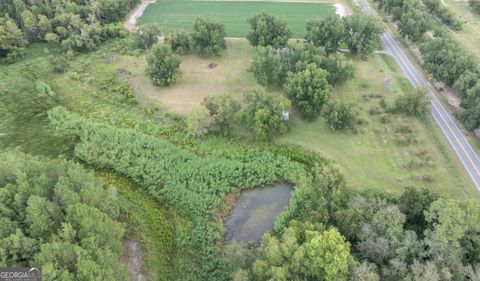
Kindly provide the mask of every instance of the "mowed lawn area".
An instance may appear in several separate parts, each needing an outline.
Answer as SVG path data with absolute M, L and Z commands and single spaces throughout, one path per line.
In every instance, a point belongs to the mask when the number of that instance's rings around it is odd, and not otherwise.
M 365 61 L 355 57 L 351 57 L 357 67 L 356 78 L 334 89 L 333 98 L 344 100 L 353 104 L 362 122 L 357 133 L 345 132 L 335 132 L 328 127 L 322 117 L 313 122 L 304 122 L 293 112 L 290 124 L 290 132 L 273 140 L 279 143 L 295 144 L 316 152 L 336 162 L 344 174 L 349 184 L 357 190 L 380 190 L 399 195 L 406 186 L 426 187 L 442 194 L 463 197 L 478 196 L 467 174 L 441 133 L 437 131 L 434 122 L 428 119 L 421 121 L 416 118 L 397 114 L 387 113 L 382 106 L 382 101 L 391 106 L 397 97 L 411 88 L 394 62 L 388 56 L 375 54 L 371 56 Z M 247 71 L 254 50 L 247 40 L 227 40 L 228 48 L 221 57 L 203 58 L 193 55 L 183 57 L 181 67 L 183 75 L 178 82 L 170 87 L 154 87 L 149 79 L 144 75 L 145 61 L 144 57 L 120 56 L 114 61 L 121 74 L 120 78 L 131 86 L 140 103 L 145 107 L 152 106 L 165 107 L 167 111 L 186 116 L 192 107 L 200 104 L 206 96 L 229 93 L 241 102 L 244 93 L 259 87 L 252 74 Z M 271 92 L 282 94 L 281 89 L 267 89 Z M 218 65 L 212 69 L 207 66 L 212 63 Z M 411 144 L 405 143 L 405 139 L 410 140 Z
M 309 21 L 336 13 L 333 4 L 321 3 L 279 2 L 233 1 L 164 1 L 158 0 L 157 2 L 149 5 L 142 16 L 138 21 L 137 25 L 148 23 L 155 23 L 159 25 L 163 32 L 178 30 L 191 30 L 195 18 L 202 16 L 203 17 L 217 19 L 225 24 L 227 36 L 232 37 L 245 37 L 251 27 L 247 24 L 247 19 L 263 11 L 266 11 L 287 21 L 288 25 L 292 32 L 294 38 L 302 38 L 305 34 L 305 25 Z

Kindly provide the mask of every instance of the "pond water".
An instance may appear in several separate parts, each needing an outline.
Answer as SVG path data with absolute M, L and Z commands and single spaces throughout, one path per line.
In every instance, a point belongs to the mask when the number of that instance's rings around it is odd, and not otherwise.
M 242 191 L 231 214 L 226 223 L 226 240 L 246 241 L 259 241 L 263 235 L 265 233 L 272 229 L 274 220 L 281 211 L 288 205 L 291 195 L 292 189 L 292 185 L 285 183 L 274 184 L 249 190 Z

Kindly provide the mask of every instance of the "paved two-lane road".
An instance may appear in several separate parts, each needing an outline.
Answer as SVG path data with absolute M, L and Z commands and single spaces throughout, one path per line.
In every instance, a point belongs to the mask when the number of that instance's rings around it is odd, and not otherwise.
M 393 37 L 391 32 L 388 30 L 382 34 L 381 39 L 385 52 L 392 56 L 400 67 L 403 73 L 413 86 L 424 86 L 428 87 L 431 100 L 431 113 L 434 119 L 450 143 L 472 179 L 478 191 L 480 191 L 480 160 L 476 153 L 473 149 L 470 144 L 445 108 L 435 95 L 430 85 L 419 71 L 414 66 Z M 364 13 L 376 16 L 378 17 L 377 13 L 369 4 L 366 0 L 357 0 L 357 3 Z

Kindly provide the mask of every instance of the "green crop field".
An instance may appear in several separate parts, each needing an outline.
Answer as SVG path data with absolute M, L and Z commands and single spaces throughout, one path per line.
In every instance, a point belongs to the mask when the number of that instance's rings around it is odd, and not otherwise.
M 287 21 L 288 25 L 296 39 L 304 36 L 306 23 L 314 19 L 321 18 L 336 12 L 332 4 L 320 3 L 306 3 L 266 2 L 224 1 L 157 1 L 156 3 L 149 5 L 142 16 L 138 21 L 139 25 L 147 23 L 155 23 L 159 25 L 163 32 L 183 29 L 187 30 L 191 30 L 195 18 L 200 16 L 217 19 L 225 24 L 227 36 L 234 37 L 245 37 L 249 30 L 247 19 L 263 11 L 266 11 Z

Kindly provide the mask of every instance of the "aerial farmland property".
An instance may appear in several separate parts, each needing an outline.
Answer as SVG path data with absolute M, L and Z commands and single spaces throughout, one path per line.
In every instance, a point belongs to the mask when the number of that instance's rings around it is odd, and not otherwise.
M 480 275 L 480 161 L 477 137 L 480 133 L 480 74 L 475 43 L 479 38 L 477 0 L 462 3 L 431 0 L 377 1 L 272 0 L 224 1 L 111 0 L 36 2 L 25 0 L 4 0 L 0 4 L 0 274 L 30 268 L 45 280 L 322 280 L 328 281 L 477 280 Z

